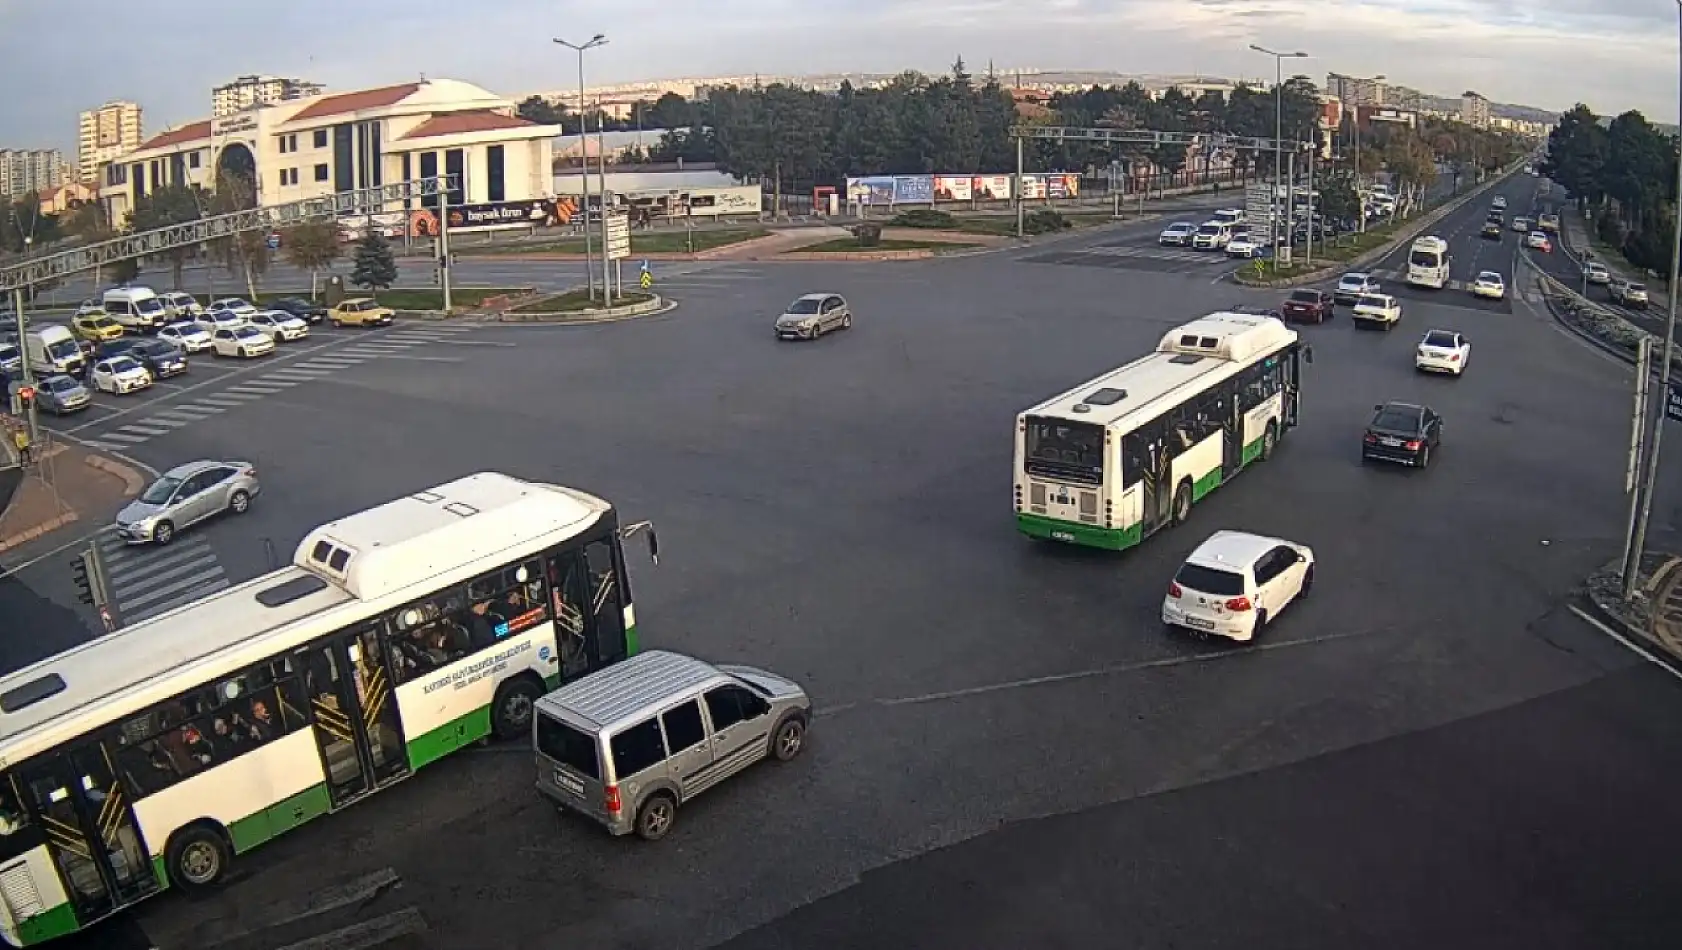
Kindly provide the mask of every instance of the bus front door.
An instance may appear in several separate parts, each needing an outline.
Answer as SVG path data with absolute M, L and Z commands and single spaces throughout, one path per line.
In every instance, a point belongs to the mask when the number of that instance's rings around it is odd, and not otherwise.
M 300 660 L 304 670 L 316 735 L 327 776 L 331 803 L 335 809 L 404 776 L 410 771 L 392 689 L 389 665 L 379 644 L 377 627 L 371 626 L 349 633 L 341 633 L 302 651 Z
M 78 925 L 86 925 L 156 892 L 161 885 L 148 857 L 148 851 L 132 813 L 126 787 L 118 781 L 100 746 L 89 745 L 67 756 L 59 755 L 19 770 L 17 778 L 31 818 L 40 828 L 66 890 Z

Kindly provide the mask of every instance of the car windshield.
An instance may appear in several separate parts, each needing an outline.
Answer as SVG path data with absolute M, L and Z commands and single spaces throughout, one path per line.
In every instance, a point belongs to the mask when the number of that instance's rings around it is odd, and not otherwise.
M 78 355 L 80 351 L 74 342 L 67 340 L 60 340 L 46 347 L 49 356 L 55 359 L 66 359 Z
M 1367 275 L 1363 274 L 1347 274 L 1342 277 L 1340 281 L 1340 286 L 1351 287 L 1356 287 L 1364 285 L 1367 279 Z
M 1433 331 L 1428 333 L 1423 342 L 1424 346 L 1451 349 L 1456 348 L 1457 344 L 1452 334 L 1440 331 Z
M 118 374 L 133 371 L 141 368 L 139 363 L 132 359 L 127 357 L 122 357 L 111 360 L 109 364 L 111 371 Z
M 62 393 L 72 391 L 79 387 L 79 384 L 74 380 L 68 377 L 56 377 L 46 380 L 42 385 L 49 391 L 55 393 Z
M 253 327 L 247 325 L 243 325 L 234 329 L 234 333 L 235 337 L 250 338 L 263 335 Z
M 1358 299 L 1357 306 L 1384 308 L 1388 305 L 1385 297 L 1376 295 L 1364 294 Z
M 1195 226 L 1190 223 L 1177 223 L 1170 226 L 1167 230 L 1171 232 L 1180 233 L 1189 232 L 1195 230 Z
M 1645 293 L 1646 289 L 1643 284 L 1635 283 L 1631 283 L 1627 285 L 1627 291 L 1630 292 Z
M 1483 272 L 1478 276 L 1478 281 L 1493 284 L 1499 284 L 1503 281 L 1499 274 L 1491 272 Z
M 1417 410 L 1394 407 L 1386 407 L 1378 412 L 1372 423 L 1373 428 L 1385 431 L 1413 433 L 1418 431 L 1419 421 L 1419 414 Z
M 1217 569 L 1186 562 L 1177 572 L 1175 580 L 1183 587 L 1201 593 L 1227 597 L 1234 597 L 1244 594 L 1244 576 L 1232 571 Z
M 182 484 L 182 480 L 169 476 L 164 476 L 152 483 L 139 497 L 140 501 L 147 504 L 157 505 L 166 503 L 173 495 L 177 488 Z
M 1204 235 L 1213 235 L 1219 233 L 1220 229 L 1220 225 L 1206 224 L 1198 228 L 1198 233 Z
M 155 313 L 163 310 L 163 303 L 157 298 L 144 298 L 134 302 L 134 309 L 139 313 Z
M 176 351 L 174 347 L 164 342 L 150 340 L 141 342 L 133 347 L 133 351 L 152 357 L 166 357 L 174 355 Z
M 1318 292 L 1310 290 L 1297 290 L 1292 293 L 1289 298 L 1292 301 L 1307 303 L 1316 303 L 1320 300 Z
M 788 308 L 786 312 L 790 314 L 814 314 L 818 312 L 820 300 L 813 298 L 800 298 L 793 302 Z

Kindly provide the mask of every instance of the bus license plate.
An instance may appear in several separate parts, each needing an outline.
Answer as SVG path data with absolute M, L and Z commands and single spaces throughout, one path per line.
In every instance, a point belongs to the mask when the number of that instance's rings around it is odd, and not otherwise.
M 554 781 L 557 786 L 578 796 L 582 797 L 585 791 L 582 781 L 570 775 L 558 767 L 553 774 Z
M 1052 539 L 1067 542 L 1076 542 L 1075 536 L 1072 532 L 1062 531 L 1052 531 L 1050 536 Z

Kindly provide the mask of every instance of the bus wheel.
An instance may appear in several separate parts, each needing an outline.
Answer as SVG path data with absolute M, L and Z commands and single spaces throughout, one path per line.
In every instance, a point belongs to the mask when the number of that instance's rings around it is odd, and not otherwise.
M 1260 456 L 1263 461 L 1269 460 L 1273 456 L 1276 445 L 1276 424 L 1270 421 L 1264 433 Z
M 1192 506 L 1192 487 L 1190 481 L 1183 481 L 1177 489 L 1173 498 L 1172 519 L 1174 524 L 1184 524 L 1189 518 Z
M 215 829 L 202 825 L 194 825 L 181 830 L 170 839 L 166 852 L 167 872 L 172 883 L 183 890 L 202 890 L 216 886 L 224 879 L 232 862 L 232 852 L 226 838 Z
M 497 692 L 492 709 L 492 729 L 497 738 L 505 741 L 524 737 L 530 732 L 535 702 L 541 697 L 543 691 L 530 680 L 522 677 L 511 680 L 503 685 Z

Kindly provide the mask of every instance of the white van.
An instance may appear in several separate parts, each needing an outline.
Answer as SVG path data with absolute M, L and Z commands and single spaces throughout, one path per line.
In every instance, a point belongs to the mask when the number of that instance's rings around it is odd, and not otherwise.
M 145 287 L 124 287 L 107 291 L 103 296 L 102 302 L 104 310 L 118 323 L 126 329 L 148 330 L 156 328 L 169 320 L 169 309 L 154 291 Z
M 1216 211 L 1210 221 L 1216 223 L 1232 226 L 1245 223 L 1245 211 L 1238 209 L 1223 209 Z
M 24 340 L 25 349 L 33 369 L 42 375 L 55 374 L 81 376 L 87 367 L 81 350 L 71 332 L 63 325 L 49 324 L 30 329 L 26 334 Z
M 1221 250 L 1230 242 L 1233 232 L 1233 225 L 1214 220 L 1210 220 L 1199 226 L 1192 239 L 1192 247 L 1197 250 Z

